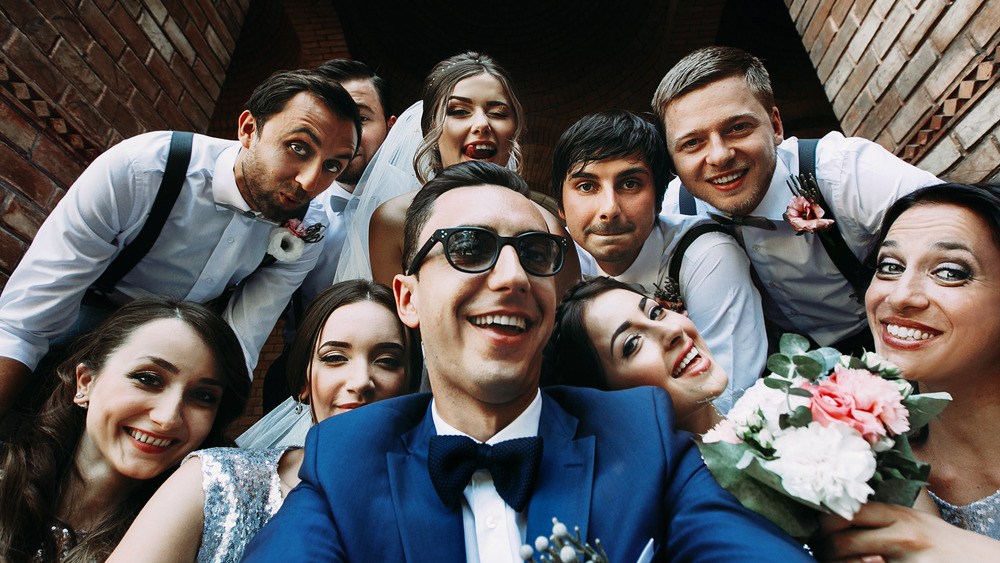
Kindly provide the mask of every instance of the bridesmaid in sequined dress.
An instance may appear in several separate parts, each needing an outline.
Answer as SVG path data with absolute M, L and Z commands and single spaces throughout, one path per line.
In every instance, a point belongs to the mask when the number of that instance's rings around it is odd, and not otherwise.
M 917 510 L 868 502 L 850 523 L 834 517 L 827 520 L 823 555 L 838 560 L 850 557 L 866 561 L 1000 561 L 1000 336 L 1000 185 L 945 184 L 923 188 L 901 199 L 887 211 L 879 237 L 875 277 L 866 295 L 866 306 L 878 353 L 903 369 L 904 377 L 919 384 L 921 392 L 948 392 L 953 402 L 927 426 L 926 435 L 910 438 L 915 457 L 932 465 L 927 489 L 944 520 Z
M 0 561 L 98 561 L 107 557 L 148 497 L 186 454 L 199 447 L 229 443 L 225 436 L 227 425 L 241 413 L 251 386 L 237 337 L 222 318 L 200 305 L 156 297 L 138 299 L 120 308 L 93 332 L 76 342 L 76 352 L 56 369 L 54 388 L 26 434 L 0 446 Z
M 284 498 L 299 482 L 297 477 L 303 450 L 294 446 L 268 449 L 219 448 L 195 452 L 149 501 L 108 561 L 186 561 L 213 562 L 238 561 L 250 540 L 281 506 Z M 289 388 L 298 390 L 297 399 L 309 405 L 315 423 L 377 401 L 403 395 L 414 387 L 408 374 L 417 373 L 406 364 L 409 357 L 402 324 L 397 317 L 393 295 L 386 287 L 363 279 L 338 283 L 320 293 L 307 309 L 290 351 L 288 365 Z

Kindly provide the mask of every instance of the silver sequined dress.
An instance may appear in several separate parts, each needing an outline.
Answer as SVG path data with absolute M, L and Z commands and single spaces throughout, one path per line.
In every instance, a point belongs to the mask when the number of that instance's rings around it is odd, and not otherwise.
M 197 558 L 198 563 L 239 561 L 248 543 L 278 510 L 283 502 L 278 467 L 281 457 L 290 447 L 267 449 L 215 448 L 195 452 L 189 455 L 200 457 L 203 475 L 202 485 L 205 494 L 204 527 L 202 542 Z
M 939 498 L 931 492 L 931 496 L 939 509 L 944 520 L 958 527 L 984 535 L 996 540 L 1000 540 L 1000 489 L 992 495 L 965 506 L 955 506 Z

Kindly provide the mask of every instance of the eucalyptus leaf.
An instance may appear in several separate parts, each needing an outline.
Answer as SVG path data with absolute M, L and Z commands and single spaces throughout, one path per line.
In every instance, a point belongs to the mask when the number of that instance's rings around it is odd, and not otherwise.
M 764 385 L 770 388 L 774 389 L 785 390 L 791 388 L 791 381 L 779 378 L 771 377 L 765 377 L 764 380 Z
M 918 430 L 939 414 L 948 404 L 951 400 L 951 396 L 947 393 L 943 392 L 937 392 L 935 393 L 925 393 L 912 395 L 902 401 L 903 406 L 909 411 L 909 419 L 910 429 L 907 435 L 912 434 Z
M 910 480 L 901 478 L 897 478 L 892 480 L 887 480 L 877 484 L 874 488 L 876 492 L 871 499 L 880 502 L 894 504 L 906 507 L 912 507 L 922 487 L 928 484 L 924 481 Z
M 780 352 L 788 356 L 793 356 L 798 354 L 802 354 L 809 350 L 810 344 L 807 338 L 800 335 L 792 333 L 785 333 L 780 337 L 779 346 Z
M 792 358 L 794 369 L 796 374 L 810 380 L 815 380 L 825 373 L 823 366 L 820 362 L 807 355 L 797 355 Z
M 766 365 L 767 369 L 774 373 L 784 377 L 790 377 L 792 374 L 793 366 L 791 358 L 783 354 L 773 354 L 768 357 Z
M 760 468 L 757 454 L 748 444 L 732 444 L 721 442 L 706 444 L 698 442 L 698 446 L 709 469 L 720 485 L 732 494 L 747 508 L 769 519 L 791 536 L 802 539 L 807 538 L 819 529 L 816 511 L 808 506 L 789 497 L 780 486 L 780 479 L 771 474 L 770 482 L 776 482 L 777 488 L 766 485 L 755 478 L 748 478 L 744 471 L 736 468 L 738 463 L 748 451 L 754 458 L 750 463 L 750 467 Z
M 799 387 L 795 387 L 797 388 L 792 388 L 788 390 L 789 395 L 797 396 L 807 398 L 812 398 L 812 393 L 806 389 Z
M 825 372 L 831 372 L 838 363 L 842 355 L 840 351 L 834 348 L 826 347 L 822 347 L 815 350 L 810 351 L 806 354 L 821 363 Z

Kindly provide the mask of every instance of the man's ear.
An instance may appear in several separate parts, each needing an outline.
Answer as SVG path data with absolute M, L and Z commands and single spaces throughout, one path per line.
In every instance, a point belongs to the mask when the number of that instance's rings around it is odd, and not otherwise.
M 393 291 L 395 298 L 397 309 L 397 313 L 402 322 L 407 326 L 414 329 L 419 328 L 419 319 L 417 298 L 414 292 L 417 281 L 415 275 L 409 275 L 397 274 L 393 280 Z
M 398 118 L 394 115 L 389 117 L 386 121 L 387 129 L 385 130 L 389 131 L 395 123 L 397 119 Z
M 770 120 L 774 133 L 774 141 L 776 146 L 783 142 L 783 126 L 780 117 L 778 108 L 776 106 L 772 108 Z
M 257 127 L 256 121 L 252 114 L 248 110 L 244 110 L 238 120 L 238 138 L 244 148 L 249 148 L 251 137 L 255 134 Z
M 89 401 L 89 395 L 94 381 L 94 377 L 90 369 L 85 364 L 81 363 L 76 366 L 75 374 L 76 372 L 77 392 L 77 396 L 74 397 L 73 402 L 77 404 L 82 404 Z

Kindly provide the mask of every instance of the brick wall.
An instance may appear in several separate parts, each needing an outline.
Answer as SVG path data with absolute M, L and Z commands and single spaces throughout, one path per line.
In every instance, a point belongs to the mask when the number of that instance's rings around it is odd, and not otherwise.
M 1000 74 L 1000 0 L 785 0 L 845 134 L 872 138 L 897 155 L 945 179 L 966 182 L 986 180 L 1000 181 L 1000 89 L 994 87 Z
M 208 126 L 250 0 L 219 0 L 212 2 L 189 0 L 4 0 L 0 7 L 0 203 L 0 283 L 5 282 L 45 217 L 88 163 L 108 147 L 127 137 L 149 130 L 176 129 L 203 132 Z

